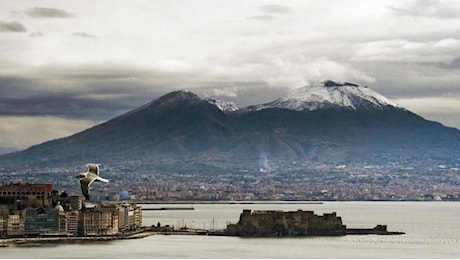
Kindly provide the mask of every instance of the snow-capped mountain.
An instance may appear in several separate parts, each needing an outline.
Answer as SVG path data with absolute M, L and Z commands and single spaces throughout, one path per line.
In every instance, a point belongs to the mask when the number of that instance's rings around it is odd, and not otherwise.
M 295 167 L 291 162 L 315 162 L 334 165 L 341 165 L 350 163 L 384 165 L 397 162 L 424 162 L 442 164 L 458 164 L 460 140 L 460 131 L 426 120 L 407 110 L 402 108 L 368 88 L 349 83 L 326 82 L 296 90 L 284 97 L 267 104 L 254 106 L 253 110 L 243 109 L 235 113 L 225 113 L 215 108 L 229 111 L 237 109 L 236 105 L 214 100 L 205 100 L 186 90 L 170 92 L 138 108 L 98 125 L 67 137 L 46 142 L 18 152 L 0 155 L 0 166 L 6 171 L 41 169 L 48 171 L 49 167 L 75 167 L 90 161 L 98 161 L 122 167 L 129 165 L 141 165 L 150 171 L 179 172 L 223 172 L 253 169 L 260 170 L 260 155 L 265 156 L 275 165 L 283 169 Z M 281 107 L 289 109 L 263 109 L 271 107 Z M 304 171 L 303 163 L 297 163 L 298 167 Z M 314 111 L 303 113 L 294 110 Z
M 234 112 L 239 110 L 240 108 L 236 103 L 227 101 L 212 99 L 214 98 L 207 98 L 206 101 L 211 104 L 214 105 L 224 112 Z
M 344 108 L 349 110 L 370 109 L 392 107 L 402 109 L 402 107 L 376 92 L 366 87 L 347 82 L 336 82 L 329 80 L 319 83 L 321 84 L 314 84 L 291 91 L 288 95 L 268 103 L 248 107 L 249 110 L 256 111 L 268 108 L 280 108 L 298 111 L 306 110 L 307 111 L 311 111 L 319 109 L 338 108 Z

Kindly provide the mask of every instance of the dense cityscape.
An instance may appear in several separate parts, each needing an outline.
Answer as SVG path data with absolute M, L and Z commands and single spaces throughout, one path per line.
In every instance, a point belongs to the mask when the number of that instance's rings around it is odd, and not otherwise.
M 395 164 L 386 166 L 339 165 L 331 166 L 323 164 L 305 164 L 303 170 L 296 168 L 270 169 L 262 168 L 252 171 L 247 170 L 231 171 L 227 173 L 174 172 L 168 173 L 161 173 L 153 171 L 149 165 L 135 164 L 128 166 L 116 166 L 102 165 L 101 175 L 111 181 L 93 186 L 91 191 L 93 199 L 102 201 L 109 200 L 129 199 L 140 202 L 145 201 L 164 203 L 168 202 L 205 201 L 252 201 L 259 200 L 263 201 L 272 200 L 324 201 L 329 200 L 349 201 L 364 200 L 403 200 L 426 201 L 438 200 L 449 201 L 460 201 L 460 168 L 458 164 L 446 165 L 438 165 L 432 162 L 433 167 L 420 164 L 413 166 Z M 80 194 L 78 182 L 75 178 L 76 173 L 83 171 L 84 166 L 72 170 L 66 169 L 51 169 L 46 172 L 37 172 L 31 169 L 28 173 L 0 172 L 3 183 L 52 183 L 55 189 L 70 194 Z
M 97 203 L 87 206 L 81 196 L 68 194 L 53 189 L 53 185 L 48 183 L 33 184 L 25 183 L 11 183 L 0 186 L 0 238 L 52 236 L 56 237 L 67 236 L 109 236 L 124 235 L 141 230 L 142 223 L 142 210 L 140 206 L 124 202 L 118 203 Z

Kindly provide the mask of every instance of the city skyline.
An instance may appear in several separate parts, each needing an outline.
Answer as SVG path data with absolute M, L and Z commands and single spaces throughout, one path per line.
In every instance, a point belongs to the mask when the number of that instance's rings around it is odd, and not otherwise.
M 0 65 L 0 147 L 18 151 L 32 145 L 78 132 L 140 106 L 173 90 L 188 89 L 202 97 L 212 97 L 235 102 L 242 106 L 271 101 L 298 87 L 329 79 L 366 85 L 404 107 L 428 119 L 437 121 L 445 125 L 460 128 L 460 92 L 458 82 L 460 39 L 459 20 L 460 3 L 453 1 L 285 1 L 281 3 L 274 1 L 104 1 L 79 4 L 69 1 L 49 1 L 3 1 L 0 5 L 0 45 L 3 58 Z

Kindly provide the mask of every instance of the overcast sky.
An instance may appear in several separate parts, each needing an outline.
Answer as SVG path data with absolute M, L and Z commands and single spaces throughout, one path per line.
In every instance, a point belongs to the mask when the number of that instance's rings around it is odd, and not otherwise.
M 144 104 L 172 90 L 188 89 L 203 97 L 212 97 L 235 102 L 242 106 L 270 101 L 286 94 L 289 90 L 328 79 L 353 82 L 367 86 L 423 117 L 460 129 L 460 1 L 438 1 L 434 0 L 396 1 L 306 0 L 302 1 L 194 0 L 135 1 L 115 0 L 100 1 L 32 0 L 2 0 L 0 6 L 0 147 L 15 150 L 80 131 Z

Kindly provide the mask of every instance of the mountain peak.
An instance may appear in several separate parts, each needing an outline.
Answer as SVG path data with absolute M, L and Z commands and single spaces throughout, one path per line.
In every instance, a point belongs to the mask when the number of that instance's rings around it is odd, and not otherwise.
M 236 103 L 227 101 L 219 100 L 212 98 L 207 98 L 206 101 L 211 104 L 215 106 L 224 112 L 234 112 L 239 110 L 240 108 Z
M 184 90 L 180 90 L 171 92 L 165 96 L 169 96 L 171 98 L 177 98 L 183 100 L 201 100 L 197 95 L 186 89 L 182 89 Z
M 202 99 L 200 98 L 195 94 L 188 90 L 177 90 L 179 91 L 174 91 L 167 94 L 161 97 L 157 100 L 155 101 L 161 106 L 169 106 L 174 104 L 185 103 L 194 103 L 202 101 Z
M 241 108 L 233 102 L 218 100 L 213 98 L 209 98 L 203 99 L 197 95 L 186 89 L 182 90 L 174 91 L 167 94 L 159 98 L 160 103 L 164 105 L 169 105 L 174 104 L 185 103 L 192 104 L 190 103 L 206 102 L 216 107 L 220 110 L 224 112 L 235 112 Z
M 338 82 L 330 80 L 327 80 L 320 83 L 314 83 L 309 85 L 292 91 L 286 96 L 265 104 L 253 106 L 249 109 L 254 110 L 259 110 L 267 108 L 281 108 L 299 111 L 304 110 L 311 111 L 319 109 L 327 109 L 331 108 L 338 109 L 356 110 L 367 109 L 381 109 L 387 107 L 401 108 L 400 106 L 378 93 L 366 87 L 360 86 L 356 84 L 348 82 Z
M 330 80 L 327 80 L 321 83 L 326 87 L 335 87 L 350 86 L 359 87 L 359 85 L 353 83 L 345 82 L 338 82 Z

